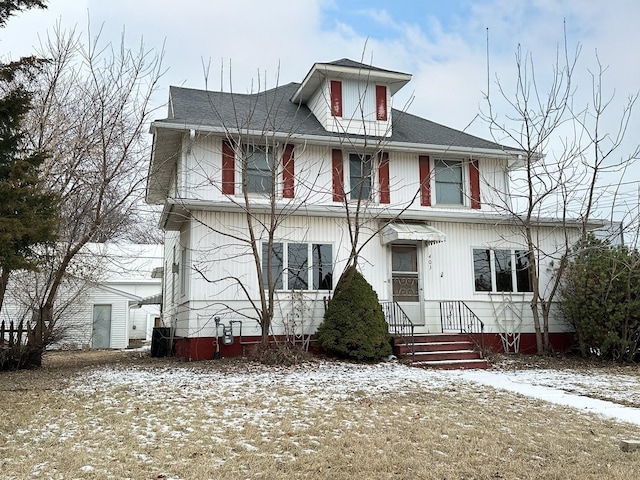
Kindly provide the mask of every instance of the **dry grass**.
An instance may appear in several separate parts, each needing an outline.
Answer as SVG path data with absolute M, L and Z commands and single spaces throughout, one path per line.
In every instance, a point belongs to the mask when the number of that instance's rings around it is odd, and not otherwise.
M 57 478 L 205 479 L 209 478 L 414 479 L 631 479 L 640 471 L 640 452 L 622 453 L 617 445 L 621 439 L 640 437 L 639 428 L 503 392 L 468 384 L 409 385 L 401 391 L 378 393 L 368 385 L 341 392 L 324 385 L 304 381 L 306 371 L 318 371 L 323 363 L 295 367 L 300 383 L 281 381 L 292 369 L 279 369 L 239 360 L 187 364 L 165 359 L 149 359 L 136 353 L 124 356 L 119 352 L 89 352 L 82 354 L 50 355 L 41 370 L 0 374 L 4 411 L 0 419 L 0 470 L 4 479 Z

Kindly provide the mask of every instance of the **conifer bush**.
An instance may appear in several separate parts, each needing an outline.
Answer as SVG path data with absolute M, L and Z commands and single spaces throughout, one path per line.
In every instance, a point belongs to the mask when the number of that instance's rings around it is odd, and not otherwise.
M 328 353 L 341 357 L 367 361 L 378 360 L 391 354 L 392 350 L 386 321 L 376 293 L 371 286 L 354 266 L 345 271 L 338 282 L 333 297 L 329 302 L 323 321 L 316 334 L 320 344 Z
M 591 236 L 586 246 L 573 257 L 566 271 L 560 291 L 560 311 L 566 321 L 575 329 L 581 354 L 585 357 L 593 355 L 621 362 L 637 362 L 640 358 L 640 251 L 619 246 L 611 246 Z

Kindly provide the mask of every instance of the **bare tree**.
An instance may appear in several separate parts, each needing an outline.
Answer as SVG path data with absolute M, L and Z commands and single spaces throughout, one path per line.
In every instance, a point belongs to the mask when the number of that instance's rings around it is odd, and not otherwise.
M 183 203 L 184 208 L 191 211 L 191 218 L 210 231 L 225 238 L 229 244 L 200 250 L 205 257 L 202 262 L 193 262 L 193 268 L 204 280 L 224 289 L 236 286 L 251 305 L 251 312 L 224 303 L 223 308 L 244 318 L 253 319 L 259 323 L 263 345 L 268 345 L 277 302 L 276 296 L 286 272 L 275 264 L 276 259 L 282 260 L 282 246 L 277 243 L 277 235 L 283 224 L 302 207 L 313 193 L 315 179 L 298 168 L 295 172 L 296 182 L 307 183 L 307 193 L 294 199 L 294 185 L 282 177 L 294 176 L 294 158 L 304 154 L 305 145 L 292 140 L 296 130 L 281 125 L 285 117 L 293 112 L 283 109 L 283 103 L 289 100 L 278 93 L 278 81 L 273 89 L 266 89 L 266 80 L 258 76 L 255 90 L 246 95 L 234 94 L 232 88 L 229 94 L 208 92 L 206 101 L 211 115 L 223 128 L 220 154 L 225 162 L 238 163 L 239 178 L 225 178 L 223 173 L 206 170 L 210 165 L 203 159 L 204 167 L 194 169 L 206 178 L 205 182 L 225 198 L 237 211 L 242 213 L 244 225 L 214 224 L 203 221 L 188 205 Z M 246 279 L 232 273 L 216 276 L 207 270 L 212 266 L 206 255 L 215 251 L 220 255 L 235 258 L 240 262 L 250 262 L 256 275 L 257 285 L 256 296 L 249 291 Z M 298 108 L 292 113 L 300 122 L 304 121 L 304 114 Z M 194 134 L 194 138 L 202 139 L 207 135 Z M 223 112 L 233 111 L 231 118 Z M 261 117 L 264 111 L 270 112 L 266 117 Z M 267 261 L 263 269 L 263 255 Z
M 515 91 L 508 92 L 501 80 L 497 79 L 498 98 L 504 102 L 506 113 L 499 115 L 496 101 L 486 92 L 487 110 L 483 115 L 497 141 L 515 144 L 521 155 L 518 161 L 522 168 L 512 173 L 513 187 L 507 201 L 500 205 L 516 223 L 516 229 L 522 237 L 529 264 L 529 280 L 532 291 L 531 307 L 536 337 L 537 353 L 542 354 L 550 351 L 549 324 L 561 280 L 576 242 L 584 244 L 589 232 L 595 225 L 593 216 L 595 212 L 603 213 L 598 207 L 598 197 L 610 194 L 610 190 L 602 187 L 603 173 L 623 172 L 639 154 L 637 149 L 625 158 L 612 160 L 623 141 L 631 112 L 637 96 L 631 97 L 623 109 L 617 130 L 612 136 L 602 130 L 602 121 L 611 101 L 603 98 L 602 81 L 604 70 L 601 65 L 593 77 L 592 93 L 593 103 L 582 108 L 575 108 L 575 86 L 573 82 L 580 51 L 579 46 L 573 55 L 569 55 L 566 40 L 559 50 L 549 78 L 543 79 L 536 71 L 532 54 L 517 49 Z M 559 238 L 552 250 L 542 244 L 540 229 L 553 224 L 560 232 Z M 553 157 L 544 153 L 552 142 L 562 146 Z M 549 264 L 554 268 L 551 282 L 546 284 L 543 280 Z
M 146 49 L 142 42 L 137 50 L 127 49 L 123 33 L 120 45 L 102 44 L 99 31 L 94 37 L 90 29 L 85 40 L 74 29 L 64 33 L 59 26 L 41 43 L 38 54 L 48 59 L 35 86 L 34 107 L 30 117 L 30 140 L 34 148 L 50 152 L 43 168 L 50 188 L 59 194 L 62 204 L 59 234 L 60 243 L 48 253 L 49 262 L 41 270 L 39 277 L 39 294 L 33 306 L 33 317 L 38 320 L 38 327 L 43 339 L 53 331 L 57 320 L 54 309 L 62 283 L 74 258 L 87 243 L 116 238 L 135 221 L 132 213 L 143 192 L 146 169 L 144 160 L 149 152 L 145 134 L 152 108 L 149 102 L 161 75 L 161 55 Z

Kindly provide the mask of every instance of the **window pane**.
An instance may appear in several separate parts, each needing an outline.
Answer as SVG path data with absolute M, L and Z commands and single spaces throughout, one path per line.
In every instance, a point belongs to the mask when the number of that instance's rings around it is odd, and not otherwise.
M 372 181 L 371 174 L 372 165 L 371 156 L 369 155 L 362 156 L 357 154 L 350 154 L 349 157 L 350 179 L 350 198 L 355 201 L 359 197 L 363 199 L 370 199 L 371 193 L 371 185 Z
M 496 278 L 496 291 L 510 292 L 513 291 L 511 260 L 511 250 L 494 250 L 494 262 Z
M 392 271 L 397 272 L 417 272 L 417 248 L 414 246 L 392 246 Z
M 516 268 L 517 290 L 520 292 L 530 292 L 532 291 L 529 273 L 530 264 L 528 256 L 528 252 L 524 251 L 515 251 L 516 261 Z
M 308 290 L 308 244 L 289 243 L 287 246 L 288 264 L 288 290 Z
M 490 261 L 490 250 L 486 249 L 474 249 L 473 252 L 474 272 L 475 286 L 475 291 L 491 291 L 492 289 Z
M 312 244 L 313 280 L 313 289 L 320 290 L 329 290 L 333 289 L 333 282 L 332 278 L 333 272 L 332 246 L 327 244 Z
M 436 203 L 455 205 L 462 205 L 464 202 L 463 194 L 462 169 L 462 162 L 458 161 L 452 161 L 436 160 L 435 165 Z
M 270 193 L 272 189 L 274 163 L 273 162 L 273 154 L 264 148 L 250 145 L 246 147 L 247 164 L 246 162 L 247 174 L 247 192 L 252 193 Z
M 276 289 L 282 289 L 282 272 L 284 268 L 283 255 L 283 247 L 282 243 L 273 243 L 271 258 L 271 281 L 275 288 Z M 267 289 L 269 284 L 269 277 L 267 276 L 268 270 L 268 260 L 269 256 L 268 247 L 268 243 L 264 242 L 262 245 L 262 271 L 264 284 L 264 288 Z

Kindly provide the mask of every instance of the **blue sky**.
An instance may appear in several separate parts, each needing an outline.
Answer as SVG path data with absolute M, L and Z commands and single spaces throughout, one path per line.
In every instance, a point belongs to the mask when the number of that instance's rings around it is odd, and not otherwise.
M 469 14 L 469 1 L 451 0 L 447 1 L 429 0 L 418 1 L 410 0 L 398 0 L 394 1 L 382 0 L 345 0 L 334 6 L 327 9 L 323 24 L 327 30 L 335 29 L 338 22 L 351 26 L 358 35 L 376 38 L 392 38 L 395 32 L 390 32 L 380 28 L 380 20 L 386 16 L 397 21 L 403 19 L 410 23 L 418 25 L 424 25 L 436 21 L 445 29 L 455 28 L 456 23 Z
M 589 69 L 594 69 L 596 48 L 603 63 L 609 66 L 608 85 L 620 100 L 640 89 L 640 57 L 629 54 L 629 45 L 640 45 L 640 6 L 634 0 L 611 0 L 607 3 L 581 0 L 467 0 L 447 1 L 425 0 L 297 0 L 240 0 L 233 2 L 216 0 L 51 0 L 47 11 L 28 11 L 9 21 L 8 26 L 0 32 L 0 54 L 16 56 L 31 53 L 33 47 L 59 20 L 63 28 L 86 30 L 89 16 L 93 33 L 103 27 L 103 40 L 118 42 L 124 28 L 129 45 L 136 47 L 142 37 L 146 47 L 165 51 L 164 64 L 168 69 L 162 85 L 178 84 L 199 88 L 206 86 L 203 65 L 209 65 L 208 87 L 230 89 L 229 73 L 236 91 L 250 91 L 259 71 L 267 87 L 302 79 L 313 63 L 346 57 L 413 74 L 413 82 L 400 93 L 395 106 L 400 108 L 413 97 L 410 112 L 459 128 L 466 126 L 478 111 L 488 84 L 495 84 L 496 75 L 505 85 L 512 85 L 515 77 L 514 53 L 518 45 L 533 54 L 541 80 L 549 76 L 557 47 L 562 40 L 565 21 L 571 50 L 579 43 L 582 47 L 581 62 L 576 74 L 584 91 L 590 88 Z M 491 74 L 487 76 L 487 28 Z
M 0 31 L 0 54 L 15 56 L 33 53 L 33 47 L 59 21 L 64 29 L 86 30 L 89 17 L 93 33 L 102 27 L 102 41 L 118 43 L 124 28 L 129 46 L 137 47 L 142 38 L 147 49 L 164 50 L 164 64 L 167 70 L 154 101 L 159 105 L 166 101 L 169 85 L 230 90 L 241 92 L 255 91 L 259 71 L 263 89 L 302 79 L 314 63 L 346 57 L 414 75 L 412 81 L 394 97 L 394 107 L 485 138 L 491 138 L 487 126 L 477 115 L 487 106 L 483 96 L 489 87 L 493 96 L 497 93 L 497 79 L 509 93 L 514 89 L 516 74 L 514 56 L 518 46 L 533 55 L 540 88 L 547 86 L 566 27 L 569 51 L 581 50 L 574 78 L 577 108 L 591 104 L 592 73 L 597 69 L 596 52 L 606 69 L 604 95 L 613 98 L 605 124 L 613 132 L 625 100 L 640 90 L 640 56 L 634 51 L 640 43 L 640 3 L 635 0 L 448 0 L 268 0 L 108 0 L 51 0 L 48 11 L 28 11 L 9 21 L 7 27 Z M 638 141 L 640 110 L 632 119 L 627 151 L 631 151 Z M 627 179 L 640 180 L 640 170 L 636 167 L 627 172 Z M 500 114 L 507 114 L 505 105 L 494 98 Z M 559 147 L 560 138 L 549 144 L 549 154 Z M 637 194 L 630 193 L 629 200 L 637 202 Z

